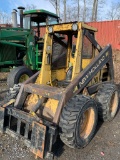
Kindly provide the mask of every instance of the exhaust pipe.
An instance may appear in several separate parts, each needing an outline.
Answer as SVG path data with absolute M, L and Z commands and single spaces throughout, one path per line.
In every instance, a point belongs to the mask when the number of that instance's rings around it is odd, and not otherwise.
M 17 10 L 15 9 L 13 9 L 12 14 L 12 26 L 13 28 L 17 28 Z
M 20 27 L 23 28 L 23 11 L 25 8 L 20 6 L 19 8 L 18 6 L 18 8 L 20 12 Z

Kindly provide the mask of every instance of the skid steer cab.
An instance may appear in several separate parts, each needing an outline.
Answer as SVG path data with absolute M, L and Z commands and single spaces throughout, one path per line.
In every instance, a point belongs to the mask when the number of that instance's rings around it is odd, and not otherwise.
M 1 132 L 11 134 L 9 135 L 23 137 L 22 139 L 30 148 L 35 155 L 41 158 L 53 159 L 53 146 L 57 140 L 57 136 L 60 136 L 61 140 L 68 146 L 72 148 L 83 148 L 91 141 L 96 131 L 98 117 L 104 121 L 111 121 L 116 114 L 118 106 L 118 91 L 116 86 L 114 83 L 114 76 L 112 56 L 112 50 L 110 45 L 107 45 L 103 50 L 95 39 L 95 35 L 96 29 L 89 26 L 84 23 L 75 22 L 73 23 L 58 24 L 53 26 L 51 25 L 46 28 L 46 33 L 44 42 L 44 46 L 42 63 L 42 67 L 40 73 L 39 71 L 25 82 L 21 84 L 16 85 L 12 88 L 9 91 L 6 98 L 1 102 L 0 113 L 0 128 Z

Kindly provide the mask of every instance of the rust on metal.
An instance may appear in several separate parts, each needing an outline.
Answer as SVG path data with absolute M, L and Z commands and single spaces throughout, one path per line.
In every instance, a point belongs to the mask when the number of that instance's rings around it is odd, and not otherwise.
M 40 72 L 39 70 L 37 73 L 36 73 L 24 82 L 22 83 L 25 84 L 32 83 L 34 80 L 34 83 L 36 79 Z
M 22 96 L 24 92 L 24 84 L 22 84 L 20 90 L 18 94 L 15 102 L 14 105 L 16 108 L 21 108 L 24 101 L 23 100 Z M 25 96 L 24 98 L 26 98 Z
M 3 125 L 4 127 L 4 118 L 5 108 L 1 107 L 0 108 L 0 132 L 3 133 L 4 129 Z
M 4 108 L 15 102 L 15 99 L 11 99 L 10 101 L 2 106 Z
M 47 98 L 52 98 L 58 100 L 59 100 L 61 96 L 63 93 L 64 89 L 59 88 L 55 87 L 53 87 L 46 85 L 44 85 L 40 84 L 42 85 L 34 84 L 26 84 L 24 87 L 24 91 L 28 93 L 36 94 Z
M 60 118 L 60 114 L 62 109 L 65 104 L 65 95 L 64 93 L 59 101 L 58 108 L 57 106 L 56 112 L 53 119 L 53 123 L 58 124 L 59 118 Z
M 23 83 L 22 84 L 19 92 L 14 105 L 16 108 L 21 108 L 21 107 L 24 102 L 24 99 L 26 98 L 25 95 L 23 100 L 22 94 L 24 93 L 24 85 L 32 82 L 32 81 L 36 81 L 35 80 L 39 74 L 41 72 L 39 71 L 36 73 Z M 22 98 L 21 99 L 21 97 L 22 97 Z
M 31 141 L 32 143 L 31 150 L 36 156 L 37 157 L 43 158 L 44 156 L 45 141 L 46 131 L 46 126 L 43 125 L 39 123 L 35 122 L 33 122 L 32 127 L 32 134 Z
M 22 119 L 27 122 L 30 123 L 32 123 L 34 121 L 38 121 L 39 123 L 40 119 L 40 118 L 37 117 L 32 115 L 33 114 L 30 114 L 21 110 L 15 109 L 17 108 L 10 107 L 8 108 L 7 108 L 6 112 L 7 114 L 12 116 L 18 119 Z

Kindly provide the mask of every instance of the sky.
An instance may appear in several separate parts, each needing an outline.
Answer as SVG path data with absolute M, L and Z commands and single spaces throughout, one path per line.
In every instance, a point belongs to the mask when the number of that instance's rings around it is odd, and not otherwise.
M 33 4 L 38 7 L 36 8 L 38 9 L 45 9 L 47 10 L 55 13 L 55 10 L 51 3 L 50 4 L 49 0 L 0 0 L 0 10 L 7 13 L 11 13 L 12 9 L 14 9 L 18 7 L 19 6 L 24 6 L 24 8 L 27 4 L 31 5 L 29 4 Z M 120 3 L 120 0 L 106 0 L 106 6 L 107 8 L 110 4 L 110 2 L 114 1 L 118 2 L 119 1 Z M 70 0 L 67 0 L 68 3 Z
M 31 5 L 29 4 L 34 4 L 37 8 L 35 9 L 45 9 L 52 12 L 55 12 L 55 10 L 51 3 L 47 0 L 0 0 L 0 11 L 6 12 L 7 13 L 11 13 L 12 9 L 17 9 L 18 6 L 23 6 L 24 8 L 27 4 Z
M 55 10 L 51 3 L 50 4 L 49 0 L 0 0 L 0 11 L 4 12 L 8 14 L 12 14 L 11 13 L 13 9 L 17 9 L 18 6 L 22 6 L 25 7 L 28 3 L 28 5 L 33 4 L 38 8 L 35 9 L 44 9 L 52 12 L 55 13 Z M 120 0 L 106 0 L 105 3 L 106 1 L 105 5 L 106 7 L 102 10 L 104 10 L 103 15 L 105 11 L 105 10 L 109 9 L 109 7 L 112 1 L 115 2 L 120 2 Z M 67 0 L 67 3 L 71 1 L 69 0 Z

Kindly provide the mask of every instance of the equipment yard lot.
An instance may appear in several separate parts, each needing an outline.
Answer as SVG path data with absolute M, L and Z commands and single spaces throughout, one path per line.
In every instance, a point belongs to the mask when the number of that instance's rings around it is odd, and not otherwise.
M 117 115 L 114 120 L 109 123 L 108 122 L 104 123 L 103 123 L 99 121 L 96 135 L 87 147 L 83 149 L 71 149 L 65 145 L 59 140 L 57 142 L 57 148 L 56 145 L 54 150 L 55 154 L 55 160 L 103 160 L 116 160 L 120 159 L 120 111 L 118 111 Z M 22 142 L 23 141 L 18 140 L 15 138 L 9 137 L 8 135 L 4 134 L 5 135 L 0 134 L 0 160 L 34 160 L 35 158 L 33 154 L 30 151 Z M 120 76 L 119 72 L 120 64 L 120 53 L 116 53 L 118 54 L 114 56 L 115 63 L 114 65 L 115 69 L 115 73 L 116 83 L 118 84 L 120 81 Z M 120 85 L 118 85 L 119 89 L 120 92 Z

